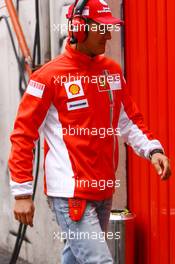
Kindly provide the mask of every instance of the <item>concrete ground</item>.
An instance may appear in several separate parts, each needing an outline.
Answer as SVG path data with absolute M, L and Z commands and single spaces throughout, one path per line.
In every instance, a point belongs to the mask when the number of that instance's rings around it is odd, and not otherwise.
M 1 248 L 0 249 L 0 264 L 9 264 L 10 258 L 11 260 L 11 254 L 13 254 Z M 18 264 L 29 264 L 29 263 L 20 258 L 19 258 L 17 262 L 15 263 Z

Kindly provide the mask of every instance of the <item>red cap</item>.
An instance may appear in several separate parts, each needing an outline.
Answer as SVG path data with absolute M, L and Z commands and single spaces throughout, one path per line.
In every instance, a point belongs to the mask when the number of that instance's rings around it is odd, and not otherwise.
M 121 24 L 125 23 L 121 20 L 112 16 L 112 13 L 106 1 L 102 0 L 89 0 L 85 6 L 83 12 L 82 11 L 82 16 L 93 20 L 94 21 L 101 24 Z M 74 6 L 74 4 L 69 7 L 68 14 L 65 16 L 69 19 L 71 19 L 72 15 L 72 11 Z

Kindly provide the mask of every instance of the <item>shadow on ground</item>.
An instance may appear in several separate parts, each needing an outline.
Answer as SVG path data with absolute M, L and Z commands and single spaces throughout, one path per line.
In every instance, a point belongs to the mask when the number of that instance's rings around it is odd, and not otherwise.
M 1 248 L 0 249 L 0 264 L 9 264 L 11 258 L 11 254 L 13 254 Z M 17 262 L 15 263 L 18 264 L 31 264 L 27 262 L 20 258 L 19 258 Z

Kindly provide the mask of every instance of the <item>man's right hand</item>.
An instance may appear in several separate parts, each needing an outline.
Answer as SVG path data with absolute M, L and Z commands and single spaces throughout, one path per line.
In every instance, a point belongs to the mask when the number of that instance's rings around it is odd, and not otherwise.
M 22 198 L 15 200 L 14 211 L 14 213 L 15 219 L 22 223 L 22 224 L 29 225 L 32 227 L 33 227 L 33 218 L 35 209 L 34 204 L 32 200 L 32 196 L 28 196 L 30 197 L 24 199 Z

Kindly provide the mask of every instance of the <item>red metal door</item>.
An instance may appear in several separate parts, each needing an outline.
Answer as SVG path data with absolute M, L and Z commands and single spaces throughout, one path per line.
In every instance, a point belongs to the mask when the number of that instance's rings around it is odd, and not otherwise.
M 175 87 L 174 81 L 175 71 L 175 0 L 144 0 L 140 1 L 132 0 L 124 0 L 125 23 L 126 69 L 126 76 L 131 95 L 133 96 L 145 118 L 145 122 L 162 143 L 168 156 L 170 157 L 173 172 L 175 168 Z M 129 208 L 137 215 L 136 226 L 136 251 L 135 264 L 175 264 L 175 178 L 173 174 L 168 182 L 161 182 L 159 178 L 151 167 L 148 162 L 137 157 L 129 149 L 128 156 L 128 194 Z

